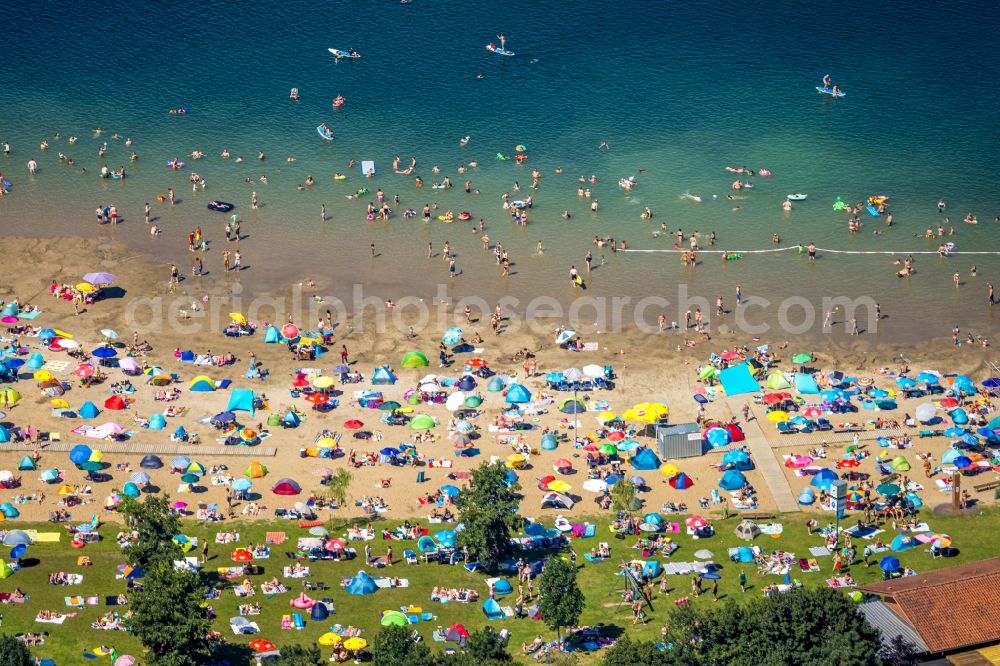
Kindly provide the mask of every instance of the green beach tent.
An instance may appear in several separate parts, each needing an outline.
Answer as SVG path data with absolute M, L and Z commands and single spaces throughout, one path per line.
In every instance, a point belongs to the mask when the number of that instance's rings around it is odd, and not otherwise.
M 766 382 L 767 388 L 771 390 L 783 390 L 791 387 L 791 383 L 785 373 L 779 370 L 773 370 L 769 375 Z
M 414 417 L 410 423 L 410 428 L 416 430 L 428 430 L 434 428 L 436 425 L 433 418 L 428 415 L 422 414 Z
M 412 351 L 406 354 L 405 354 L 401 362 L 401 366 L 405 368 L 414 368 L 425 367 L 429 365 L 429 362 L 427 358 L 422 352 Z

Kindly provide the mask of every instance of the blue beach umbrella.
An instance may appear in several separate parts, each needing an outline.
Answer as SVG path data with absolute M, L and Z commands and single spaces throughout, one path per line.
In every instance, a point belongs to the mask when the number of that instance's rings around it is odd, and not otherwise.
M 909 377 L 898 377 L 895 382 L 900 388 L 905 389 L 910 389 L 915 387 L 917 383 L 915 380 Z
M 440 488 L 440 490 L 443 494 L 450 497 L 454 497 L 458 495 L 460 491 L 456 486 L 450 485 L 445 485 Z
M 109 347 L 103 346 L 104 347 L 99 347 L 92 350 L 91 355 L 98 358 L 105 359 L 112 358 L 117 355 L 117 351 L 114 349 Z
M 41 480 L 46 482 L 51 483 L 55 482 L 58 478 L 60 473 L 57 469 L 50 469 L 46 470 L 43 470 L 40 475 Z
M 250 490 L 252 487 L 252 483 L 249 479 L 241 478 L 233 481 L 232 486 L 233 490 L 242 491 Z
M 442 342 L 447 345 L 453 345 L 459 342 L 463 335 L 462 329 L 455 327 L 450 327 L 445 333 L 442 338 Z
M 131 479 L 134 483 L 142 485 L 146 484 L 150 481 L 150 477 L 149 473 L 137 471 L 131 475 Z
M 940 383 L 940 377 L 933 373 L 924 371 L 926 372 L 922 372 L 916 377 L 917 381 L 929 385 L 936 385 Z
M 882 571 L 889 572 L 896 572 L 900 567 L 900 563 L 899 559 L 893 556 L 884 556 L 880 561 L 879 566 Z

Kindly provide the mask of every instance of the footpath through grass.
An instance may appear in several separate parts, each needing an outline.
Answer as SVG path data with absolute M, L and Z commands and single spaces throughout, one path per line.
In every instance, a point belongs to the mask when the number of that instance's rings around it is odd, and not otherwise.
M 344 562 L 310 562 L 310 582 L 324 581 L 331 589 L 307 592 L 312 599 L 332 598 L 337 611 L 325 622 L 311 622 L 305 610 L 306 626 L 301 630 L 281 630 L 282 616 L 296 611 L 288 603 L 304 589 L 303 580 L 282 578 L 282 567 L 293 563 L 284 552 L 294 550 L 296 539 L 308 533 L 290 521 L 274 522 L 228 522 L 213 524 L 185 523 L 186 533 L 211 543 L 206 573 L 232 564 L 229 555 L 236 546 L 214 544 L 217 531 L 239 531 L 240 545 L 263 544 L 268 531 L 286 531 L 288 542 L 271 548 L 271 558 L 256 561 L 264 574 L 251 577 L 258 590 L 250 600 L 235 597 L 228 581 L 217 582 L 223 590 L 221 599 L 209 602 L 218 616 L 213 626 L 229 642 L 245 644 L 255 637 L 233 635 L 228 624 L 241 603 L 259 602 L 263 613 L 250 619 L 260 624 L 260 635 L 280 646 L 295 643 L 312 644 L 335 623 L 360 627 L 369 641 L 378 633 L 380 612 L 413 604 L 437 615 L 435 620 L 414 625 L 433 650 L 448 645 L 431 641 L 433 629 L 460 621 L 470 630 L 489 624 L 511 630 L 511 652 L 520 656 L 520 644 L 539 635 L 554 637 L 542 622 L 527 619 L 487 621 L 480 606 L 488 594 L 482 573 L 469 573 L 461 565 L 431 564 L 407 565 L 401 557 L 405 549 L 417 550 L 415 541 L 384 541 L 379 537 L 371 543 L 374 556 L 382 555 L 391 542 L 394 554 L 394 566 L 377 571 L 363 565 L 363 541 L 352 542 L 360 558 Z M 33 648 L 34 656 L 54 658 L 58 666 L 83 663 L 83 653 L 104 645 L 141 658 L 142 648 L 129 632 L 93 630 L 90 624 L 106 611 L 126 612 L 128 607 L 105 607 L 105 597 L 125 591 L 125 581 L 116 579 L 117 565 L 125 561 L 113 537 L 120 527 L 112 523 L 101 527 L 102 541 L 80 550 L 72 549 L 65 533 L 58 542 L 30 545 L 22 569 L 0 583 L 0 591 L 8 592 L 18 588 L 31 597 L 26 603 L 2 605 L 2 632 L 13 633 L 49 631 L 45 645 Z M 621 578 L 615 575 L 621 560 L 641 559 L 641 552 L 631 549 L 635 536 L 617 541 L 609 531 L 607 515 L 592 520 L 597 523 L 597 538 L 576 540 L 572 544 L 579 555 L 579 583 L 587 598 L 581 624 L 609 624 L 637 638 L 656 640 L 677 599 L 691 594 L 691 576 L 668 576 L 667 592 L 661 596 L 658 579 L 653 610 L 642 624 L 634 625 L 627 605 L 618 606 Z M 921 572 L 1000 554 L 1000 511 L 994 509 L 954 516 L 920 515 L 935 532 L 949 533 L 960 552 L 956 558 L 934 559 L 920 547 L 896 554 L 904 565 Z M 729 562 L 726 548 L 748 544 L 732 534 L 739 517 L 715 521 L 716 536 L 698 541 L 685 534 L 674 535 L 681 548 L 664 561 L 694 561 L 695 550 L 710 549 L 720 565 L 719 601 L 743 597 L 737 581 L 740 570 L 748 575 L 747 597 L 761 594 L 764 585 L 783 582 L 783 575 L 758 575 L 756 565 Z M 806 514 L 792 514 L 776 518 L 785 526 L 781 537 L 758 536 L 752 545 L 794 553 L 798 559 L 809 557 L 808 547 L 823 545 L 822 536 L 806 534 Z M 408 588 L 382 589 L 369 596 L 348 595 L 338 583 L 363 568 L 373 575 L 390 575 L 408 579 Z M 429 599 L 434 586 L 475 588 L 481 596 L 478 603 L 440 603 Z M 804 573 L 794 567 L 792 577 L 806 586 L 821 586 L 833 575 L 832 557 L 818 558 L 821 573 Z M 846 570 L 860 583 L 879 581 L 878 555 L 869 569 L 859 564 Z M 48 574 L 59 571 L 84 574 L 82 586 L 47 585 Z M 602 563 L 588 563 L 582 555 L 603 540 L 611 543 L 612 558 Z M 35 617 L 39 610 L 79 613 L 60 625 L 37 623 Z M 267 599 L 259 590 L 259 583 L 277 576 L 290 590 Z M 67 608 L 64 596 L 97 596 L 101 604 L 80 609 Z M 49 532 L 63 528 L 49 524 L 9 524 L 5 527 Z M 352 520 L 333 520 L 326 523 L 332 537 L 344 534 Z M 89 555 L 94 566 L 77 567 L 78 555 Z M 512 605 L 518 589 L 513 579 L 514 594 L 500 599 L 501 605 Z M 401 521 L 375 522 L 376 529 L 397 527 Z M 712 604 L 711 596 L 704 594 L 688 603 Z M 890 524 L 880 537 L 888 543 L 894 537 Z M 450 525 L 430 525 L 431 534 Z M 867 542 L 857 539 L 859 554 Z M 673 518 L 683 524 L 684 515 Z

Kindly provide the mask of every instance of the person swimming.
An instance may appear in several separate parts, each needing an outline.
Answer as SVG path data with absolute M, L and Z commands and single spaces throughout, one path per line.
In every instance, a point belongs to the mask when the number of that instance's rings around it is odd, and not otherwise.
M 830 75 L 826 74 L 827 75 L 824 75 L 822 80 L 823 88 L 828 89 L 830 88 L 831 83 L 831 79 Z

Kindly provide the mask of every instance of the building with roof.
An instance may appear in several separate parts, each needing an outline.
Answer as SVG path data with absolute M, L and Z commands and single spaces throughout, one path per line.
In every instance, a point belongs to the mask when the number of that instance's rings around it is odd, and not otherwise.
M 918 650 L 929 656 L 946 657 L 948 662 L 965 666 L 999 663 L 990 656 L 1000 642 L 1000 567 L 1000 556 L 917 575 L 857 586 L 857 591 L 877 596 L 879 600 L 862 602 L 861 609 L 869 623 L 882 630 L 884 641 L 899 635 L 916 646 Z

